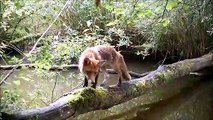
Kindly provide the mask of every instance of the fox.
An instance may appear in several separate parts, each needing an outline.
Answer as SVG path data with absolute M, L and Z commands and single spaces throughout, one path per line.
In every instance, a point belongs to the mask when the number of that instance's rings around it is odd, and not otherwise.
M 96 88 L 97 84 L 98 78 L 100 71 L 104 72 L 104 79 L 100 86 L 102 86 L 102 87 L 106 85 L 106 82 L 109 76 L 107 72 L 106 73 L 106 68 L 110 67 L 116 71 L 119 77 L 118 81 L 117 86 L 121 86 L 122 81 L 125 80 L 130 80 L 131 78 L 130 74 L 128 72 L 127 66 L 122 55 L 118 51 L 117 52 L 113 46 L 105 45 L 97 45 L 99 46 L 90 47 L 86 49 L 81 53 L 78 66 L 80 70 L 80 72 L 84 74 L 85 76 L 84 80 L 83 87 L 87 87 L 88 85 L 88 81 L 90 80 L 93 88 Z

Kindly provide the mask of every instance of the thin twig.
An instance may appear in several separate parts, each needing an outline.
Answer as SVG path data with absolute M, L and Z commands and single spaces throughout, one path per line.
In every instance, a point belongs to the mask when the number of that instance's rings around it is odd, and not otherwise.
M 73 91 L 83 85 L 84 82 L 81 82 L 81 83 L 70 90 L 69 92 L 65 93 L 59 97 L 54 101 L 56 101 L 61 98 L 68 95 L 73 93 Z M 53 101 L 52 100 L 52 102 L 53 102 Z
M 53 102 L 54 94 L 55 89 L 57 84 L 59 74 L 60 73 L 56 72 L 55 82 L 53 87 L 52 92 L 51 102 Z
M 163 20 L 166 10 L 166 8 L 168 4 L 168 0 L 167 0 L 165 5 L 162 17 Z
M 16 51 L 21 55 L 26 57 L 26 55 L 18 48 L 14 45 L 10 43 L 9 42 L 9 46 L 7 47 L 11 48 Z
M 64 10 L 70 1 L 71 0 L 67 0 L 67 1 L 61 10 L 58 14 L 53 21 L 46 30 L 40 37 L 34 45 L 32 49 L 31 49 L 27 56 L 24 57 L 23 56 L 22 62 L 23 64 L 23 59 L 24 61 L 27 57 L 28 55 L 29 57 L 31 53 L 32 55 L 33 50 L 34 51 L 38 44 L 46 34 L 52 26 L 56 21 L 61 14 Z M 9 70 L 9 73 L 1 80 L 0 85 L 1 86 L 6 80 L 14 71 L 16 68 L 15 66 L 10 72 Z
M 167 59 L 168 51 L 167 51 L 165 56 L 160 66 L 164 64 L 165 60 Z

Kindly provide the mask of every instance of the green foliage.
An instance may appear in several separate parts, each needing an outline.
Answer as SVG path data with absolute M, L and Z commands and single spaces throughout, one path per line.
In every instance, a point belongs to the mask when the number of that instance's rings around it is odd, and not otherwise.
M 9 59 L 8 63 L 11 64 L 20 64 L 22 61 L 18 58 L 14 56 L 10 59 Z
M 39 0 L 14 0 L 16 1 L 10 0 L 1 0 L 0 3 L 0 33 L 2 37 L 0 38 L 2 43 L 2 40 L 6 42 L 6 41 L 9 42 L 14 39 L 24 37 L 22 36 L 26 36 L 29 34 L 35 34 L 46 28 L 46 27 L 49 23 L 49 20 L 53 20 L 56 10 L 59 6 L 56 2 L 52 2 Z M 55 7 L 51 7 L 52 4 Z M 39 26 L 44 26 L 42 27 L 37 27 Z
M 13 89 L 15 90 L 4 90 L 2 94 L 4 95 L 2 95 L 3 97 L 1 98 L 0 111 L 0 112 L 4 112 L 2 111 L 7 112 L 12 110 L 14 111 L 19 109 L 19 102 L 18 102 L 20 98 L 20 96 L 17 89 Z

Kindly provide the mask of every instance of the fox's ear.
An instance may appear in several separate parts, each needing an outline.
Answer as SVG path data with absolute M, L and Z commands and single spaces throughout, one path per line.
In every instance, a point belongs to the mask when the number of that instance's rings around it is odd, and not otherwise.
M 99 60 L 98 64 L 100 65 L 98 66 L 101 66 L 105 64 L 106 62 L 106 60 Z
M 92 63 L 90 59 L 86 57 L 84 60 L 84 65 L 87 65 L 92 64 Z

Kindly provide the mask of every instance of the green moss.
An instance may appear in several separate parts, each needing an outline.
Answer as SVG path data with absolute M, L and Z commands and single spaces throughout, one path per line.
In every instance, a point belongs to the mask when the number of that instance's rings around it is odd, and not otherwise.
M 164 82 L 168 81 L 172 79 L 174 74 L 174 71 L 168 70 L 165 72 L 161 73 L 157 73 L 158 76 L 161 82 Z
M 92 104 L 97 100 L 95 99 L 100 99 L 105 97 L 107 93 L 106 94 L 106 90 L 102 88 L 95 89 L 90 87 L 86 87 L 88 88 L 84 88 L 80 89 L 73 94 L 68 97 L 70 105 L 75 106 L 73 107 L 78 108 L 90 105 L 90 103 Z
M 107 90 L 101 87 L 100 87 L 96 89 L 96 95 L 100 96 L 101 97 L 105 97 L 107 94 Z
M 137 92 L 138 94 L 138 90 L 136 86 L 137 85 L 133 85 L 129 87 L 128 88 L 127 92 L 129 92 L 127 94 L 132 96 L 133 95 L 134 97 Z

